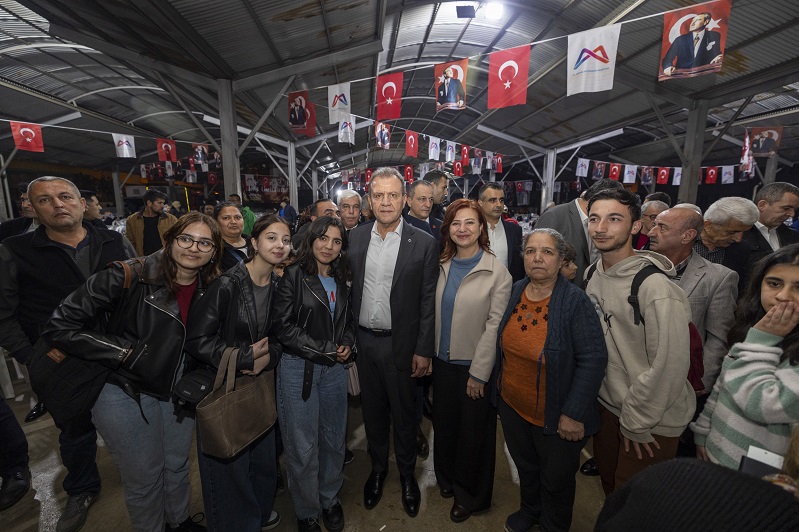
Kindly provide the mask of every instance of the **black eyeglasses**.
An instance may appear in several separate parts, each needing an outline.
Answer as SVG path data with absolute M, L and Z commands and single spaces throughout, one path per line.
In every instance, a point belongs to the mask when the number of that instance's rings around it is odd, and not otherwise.
M 184 249 L 190 249 L 195 242 L 199 251 L 205 253 L 209 252 L 216 246 L 212 241 L 205 239 L 195 240 L 187 235 L 178 235 L 175 240 L 177 242 L 178 246 Z

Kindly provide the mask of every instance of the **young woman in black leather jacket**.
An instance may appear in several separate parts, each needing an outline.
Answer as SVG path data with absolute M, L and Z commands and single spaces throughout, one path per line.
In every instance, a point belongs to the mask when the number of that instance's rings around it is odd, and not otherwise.
M 275 334 L 283 346 L 283 357 L 277 371 L 278 407 L 285 452 L 288 485 L 300 531 L 318 531 L 320 515 L 328 531 L 337 532 L 344 528 L 344 518 L 338 494 L 342 485 L 347 411 L 347 371 L 343 365 L 350 357 L 355 338 L 355 329 L 350 298 L 351 277 L 346 253 L 347 245 L 346 231 L 338 218 L 322 216 L 312 222 L 299 247 L 296 263 L 287 267 L 279 285 L 275 306 Z
M 196 211 L 183 217 L 164 234 L 164 249 L 146 257 L 139 273 L 134 273 L 129 289 L 124 289 L 125 275 L 121 267 L 112 267 L 96 274 L 63 301 L 44 328 L 43 338 L 53 347 L 112 368 L 108 380 L 92 410 L 93 421 L 107 445 L 121 474 L 127 508 L 135 531 L 164 530 L 165 523 L 183 530 L 205 530 L 192 522 L 188 512 L 190 485 L 188 475 L 194 420 L 188 417 L 177 418 L 171 399 L 172 389 L 184 370 L 185 326 L 189 308 L 197 303 L 209 282 L 217 276 L 222 243 L 219 227 L 213 219 Z M 135 259 L 128 262 L 134 271 L 138 269 Z
M 259 218 L 253 226 L 251 242 L 254 253 L 251 258 L 232 267 L 210 285 L 203 299 L 203 304 L 193 307 L 189 320 L 186 351 L 202 363 L 217 369 L 226 348 L 237 347 L 237 367 L 240 372 L 254 374 L 264 371 L 269 372 L 270 394 L 274 397 L 274 369 L 277 365 L 282 351 L 278 340 L 270 337 L 274 314 L 272 307 L 278 279 L 273 269 L 289 255 L 291 243 L 289 226 L 282 218 L 272 215 Z M 277 475 L 275 441 L 275 430 L 270 430 L 232 459 L 222 460 L 202 453 L 202 439 L 198 433 L 198 455 L 206 518 L 210 529 L 218 531 L 257 532 L 274 528 L 281 518 L 273 509 Z M 276 412 L 273 407 L 271 411 L 262 413 L 275 420 Z

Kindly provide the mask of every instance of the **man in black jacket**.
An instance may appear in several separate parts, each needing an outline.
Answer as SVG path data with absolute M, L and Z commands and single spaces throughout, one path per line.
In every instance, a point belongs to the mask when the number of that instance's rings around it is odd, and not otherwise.
M 502 219 L 503 210 L 505 206 L 504 189 L 500 183 L 490 182 L 482 186 L 479 192 L 478 202 L 486 218 L 491 250 L 495 255 L 507 268 L 515 283 L 526 275 L 521 255 L 522 231 L 519 225 Z
M 8 220 L 4 222 L 0 223 L 0 242 L 9 237 L 14 236 L 35 230 L 38 225 L 38 220 L 28 198 L 27 190 L 20 193 L 20 210 L 22 215 L 20 217 Z
M 41 342 L 34 351 L 42 327 L 63 299 L 111 261 L 127 259 L 120 234 L 110 231 L 98 231 L 88 223 L 82 223 L 85 204 L 74 184 L 66 179 L 48 176 L 36 179 L 28 186 L 28 193 L 41 225 L 33 232 L 6 239 L 0 246 L 0 344 L 7 348 L 17 360 L 28 365 L 35 391 L 47 404 L 56 425 L 62 431 L 59 438 L 62 461 L 68 472 L 62 484 L 68 495 L 66 508 L 57 525 L 57 532 L 77 531 L 85 522 L 88 510 L 100 491 L 100 479 L 96 464 L 96 432 L 91 420 L 91 406 L 75 412 L 68 403 L 57 399 L 61 378 L 75 367 L 75 360 L 54 351 L 47 353 Z
M 431 236 L 403 221 L 401 214 L 404 198 L 404 179 L 394 168 L 379 168 L 373 174 L 369 195 L 376 221 L 360 226 L 351 232 L 349 254 L 352 271 L 352 300 L 354 315 L 358 323 L 358 357 L 356 361 L 361 382 L 363 416 L 372 463 L 372 471 L 364 487 L 364 507 L 372 510 L 380 501 L 388 468 L 390 428 L 393 424 L 396 462 L 400 473 L 403 506 L 408 516 L 415 517 L 418 513 L 421 495 L 415 476 L 416 452 L 416 429 L 414 414 L 416 392 L 415 379 L 430 374 L 432 370 L 431 359 L 434 355 L 435 289 L 438 276 L 438 246 Z

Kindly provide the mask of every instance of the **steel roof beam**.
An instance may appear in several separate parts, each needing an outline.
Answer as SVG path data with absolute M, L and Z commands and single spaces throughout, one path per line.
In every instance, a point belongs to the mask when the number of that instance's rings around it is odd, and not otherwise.
M 214 80 L 204 75 L 161 61 L 157 60 L 138 52 L 132 51 L 97 38 L 88 36 L 80 32 L 50 23 L 50 33 L 54 36 L 84 45 L 118 59 L 166 74 L 184 79 L 209 90 L 216 90 L 216 84 Z
M 484 126 L 481 124 L 476 127 L 477 129 L 482 132 L 507 141 L 517 145 L 531 149 L 539 153 L 546 155 L 547 149 L 519 138 L 512 136 L 491 128 Z
M 233 82 L 234 93 L 263 87 L 283 80 L 292 75 L 300 75 L 336 65 L 341 63 L 365 58 L 380 53 L 383 49 L 381 41 L 375 40 L 370 42 L 297 63 L 287 65 L 283 67 L 237 80 Z

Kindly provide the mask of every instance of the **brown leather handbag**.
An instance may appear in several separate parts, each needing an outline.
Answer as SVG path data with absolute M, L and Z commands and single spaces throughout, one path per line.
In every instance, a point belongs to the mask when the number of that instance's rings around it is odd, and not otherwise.
M 213 457 L 225 459 L 234 457 L 263 435 L 274 425 L 276 418 L 274 379 L 274 371 L 263 371 L 256 376 L 246 375 L 236 377 L 237 357 L 232 355 L 236 348 L 227 348 L 223 353 L 212 391 L 196 406 L 196 421 L 198 426 L 199 442 L 202 452 Z

